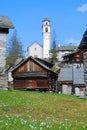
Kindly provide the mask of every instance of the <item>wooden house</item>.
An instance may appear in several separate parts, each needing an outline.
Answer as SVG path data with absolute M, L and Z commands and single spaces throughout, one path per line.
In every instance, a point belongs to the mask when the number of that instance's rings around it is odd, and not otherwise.
M 79 50 L 84 50 L 82 51 L 87 52 L 87 28 L 84 33 L 81 41 L 78 47 Z
M 12 71 L 12 75 L 14 80 L 13 83 L 14 81 L 14 89 L 27 90 L 36 90 L 45 91 L 50 90 L 55 91 L 56 86 L 57 82 L 57 77 L 58 77 L 57 73 L 53 72 L 50 68 L 45 65 L 38 60 L 30 56 L 30 57 L 27 58 L 23 60 L 18 64 L 15 67 Z
M 68 64 L 73 64 L 73 63 L 80 67 L 82 67 L 84 62 L 84 55 L 86 51 L 87 53 L 87 28 L 83 35 L 82 39 L 79 45 L 76 50 L 75 50 L 72 52 L 64 55 L 63 58 L 62 64 L 64 65 L 66 64 L 70 65 Z
M 86 29 L 83 35 L 82 39 L 78 48 L 81 50 L 83 50 L 83 57 L 84 71 L 84 76 L 85 86 L 85 91 L 86 89 L 85 94 L 87 97 L 87 29 Z
M 82 50 L 78 50 L 77 48 L 77 50 L 73 52 L 63 56 L 63 59 L 62 64 L 65 65 L 72 65 L 72 64 L 76 66 L 76 67 L 80 67 L 83 66 L 83 51 Z

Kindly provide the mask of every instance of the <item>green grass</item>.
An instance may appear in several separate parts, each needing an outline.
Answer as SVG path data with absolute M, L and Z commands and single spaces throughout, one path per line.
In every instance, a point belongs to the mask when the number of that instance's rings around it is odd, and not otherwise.
M 81 99 L 71 95 L 54 94 L 50 93 L 28 92 L 30 91 L 4 91 L 0 90 L 0 130 L 87 130 L 87 99 Z

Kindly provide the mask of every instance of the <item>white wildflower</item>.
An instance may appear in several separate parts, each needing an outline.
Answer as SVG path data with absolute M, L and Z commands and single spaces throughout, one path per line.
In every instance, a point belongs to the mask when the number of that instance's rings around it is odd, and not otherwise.
M 66 118 L 63 120 L 68 121 L 70 120 Z
M 7 126 L 8 126 L 8 123 L 4 124 Z
M 35 130 L 36 128 L 36 127 L 30 124 L 29 127 L 32 129 L 30 130 Z
M 26 120 L 22 119 L 21 120 L 21 124 L 26 124 L 28 122 Z
M 51 128 L 52 126 L 51 125 L 47 125 L 46 128 Z
M 42 126 L 41 128 L 40 126 L 40 130 L 43 130 Z
M 46 122 L 42 122 L 41 121 L 40 126 L 46 126 Z

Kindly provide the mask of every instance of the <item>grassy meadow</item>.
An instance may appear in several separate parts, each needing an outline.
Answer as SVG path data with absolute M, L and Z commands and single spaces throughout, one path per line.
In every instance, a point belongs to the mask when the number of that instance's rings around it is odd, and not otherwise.
M 0 90 L 0 130 L 87 130 L 87 99 L 83 99 L 76 97 L 72 95 L 67 95 L 47 93 L 34 92 L 24 91 L 4 91 Z

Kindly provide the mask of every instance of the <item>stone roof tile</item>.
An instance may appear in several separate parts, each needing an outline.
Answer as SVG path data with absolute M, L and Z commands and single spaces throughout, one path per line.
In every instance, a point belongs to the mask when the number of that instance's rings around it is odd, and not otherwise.
M 14 28 L 14 26 L 10 20 L 8 16 L 0 16 L 0 28 Z

